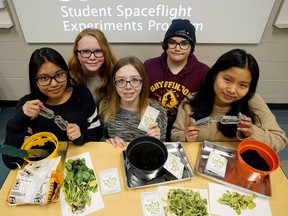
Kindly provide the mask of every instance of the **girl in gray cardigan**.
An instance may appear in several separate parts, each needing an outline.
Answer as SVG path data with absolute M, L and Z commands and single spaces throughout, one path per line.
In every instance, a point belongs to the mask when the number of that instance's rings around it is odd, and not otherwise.
M 165 142 L 165 138 L 167 123 L 167 117 L 166 112 L 162 106 L 155 101 L 148 99 L 148 90 L 149 92 L 147 77 L 143 63 L 137 58 L 133 56 L 129 56 L 121 59 L 117 62 L 113 69 L 112 76 L 112 81 L 109 87 L 109 95 L 100 102 L 100 120 L 104 128 L 104 135 L 103 139 L 108 143 L 110 143 L 114 146 L 124 147 L 126 143 L 131 141 L 137 137 L 142 136 L 151 136 L 159 139 Z M 148 106 L 152 107 L 159 111 L 158 117 L 154 123 L 150 124 L 146 132 L 137 128 L 145 111 Z

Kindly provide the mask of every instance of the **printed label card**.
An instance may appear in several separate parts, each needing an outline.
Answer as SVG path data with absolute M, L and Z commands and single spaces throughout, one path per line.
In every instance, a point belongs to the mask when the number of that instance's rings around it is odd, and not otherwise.
M 155 122 L 160 112 L 160 111 L 150 106 L 148 106 L 145 111 L 143 116 L 139 124 L 138 129 L 142 130 L 146 132 L 148 132 L 149 129 L 148 128 L 151 124 Z
M 141 200 L 142 206 L 143 216 L 165 216 L 164 211 L 163 205 L 161 200 L 161 196 L 159 191 L 153 191 L 151 192 L 143 192 L 139 195 L 141 195 Z
M 226 170 L 227 164 L 227 158 L 224 157 L 214 151 L 211 151 L 207 162 L 206 169 L 207 170 L 216 174 L 222 177 L 225 177 Z
M 118 170 L 117 168 L 113 168 L 113 169 L 104 170 L 100 171 L 100 175 L 101 189 L 102 195 L 104 195 L 114 193 L 121 192 L 121 188 L 119 179 Z
M 184 165 L 180 160 L 180 158 L 170 153 L 168 153 L 167 161 L 166 162 L 163 167 L 172 174 L 178 179 L 182 179 L 184 167 Z

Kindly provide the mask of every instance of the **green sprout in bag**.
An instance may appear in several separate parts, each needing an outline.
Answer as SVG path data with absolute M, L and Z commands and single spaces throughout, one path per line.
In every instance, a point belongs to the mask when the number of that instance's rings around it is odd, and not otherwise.
M 62 190 L 64 194 L 65 200 L 69 205 L 72 213 L 84 211 L 86 205 L 91 206 L 91 192 L 95 193 L 98 191 L 98 187 L 97 183 L 93 169 L 91 169 L 86 166 L 86 162 L 84 158 L 79 158 L 74 160 L 70 158 L 65 164 L 65 179 L 63 185 Z

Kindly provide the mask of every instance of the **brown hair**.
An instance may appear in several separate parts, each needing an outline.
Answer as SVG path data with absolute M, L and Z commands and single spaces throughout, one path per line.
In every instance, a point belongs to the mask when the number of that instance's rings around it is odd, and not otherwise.
M 104 111 L 105 111 L 104 122 L 107 123 L 111 117 L 115 117 L 120 105 L 120 99 L 121 99 L 117 92 L 114 82 L 115 76 L 118 70 L 127 65 L 131 65 L 137 70 L 141 77 L 142 81 L 142 88 L 140 93 L 139 96 L 138 113 L 137 114 L 140 119 L 143 114 L 144 114 L 145 110 L 149 104 L 149 98 L 148 100 L 149 93 L 149 89 L 148 80 L 144 65 L 143 64 L 137 57 L 133 56 L 129 56 L 127 57 L 121 58 L 115 65 L 112 72 L 112 79 L 113 81 L 109 83 L 109 96 L 104 100 L 100 102 L 100 113 Z
M 104 34 L 101 30 L 97 29 L 87 28 L 80 32 L 77 36 L 74 42 L 73 50 L 73 54 L 68 63 L 68 65 L 71 75 L 76 81 L 77 85 L 84 86 L 86 86 L 86 77 L 83 71 L 80 63 L 77 57 L 78 55 L 78 43 L 84 36 L 89 35 L 94 37 L 98 42 L 100 46 L 103 51 L 105 60 L 104 63 L 99 70 L 99 75 L 101 79 L 100 85 L 98 89 L 96 89 L 96 92 L 99 97 L 99 100 L 103 99 L 106 95 L 107 97 L 108 91 L 107 86 L 110 81 L 113 67 L 116 61 L 116 59 L 114 55 L 111 50 L 110 46 Z

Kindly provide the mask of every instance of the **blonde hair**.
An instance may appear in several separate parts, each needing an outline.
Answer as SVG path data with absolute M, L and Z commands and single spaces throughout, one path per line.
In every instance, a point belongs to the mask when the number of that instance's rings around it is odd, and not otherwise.
M 101 30 L 97 29 L 87 28 L 80 32 L 77 36 L 74 42 L 73 49 L 73 54 L 68 63 L 68 65 L 71 75 L 76 81 L 77 85 L 84 86 L 86 86 L 86 81 L 87 79 L 84 73 L 80 63 L 77 57 L 78 55 L 78 43 L 83 37 L 87 35 L 92 36 L 97 40 L 100 46 L 103 51 L 105 60 L 104 63 L 99 70 L 99 74 L 101 81 L 100 80 L 100 85 L 98 89 L 96 89 L 96 92 L 100 100 L 107 96 L 108 92 L 107 86 L 110 81 L 113 67 L 116 62 L 116 59 L 114 55 L 111 50 L 110 46 L 104 34 Z
M 137 57 L 133 56 L 127 56 L 129 57 L 120 58 L 122 59 L 118 60 L 113 69 L 112 74 L 112 82 L 109 83 L 109 96 L 100 102 L 100 113 L 105 111 L 104 116 L 104 122 L 107 123 L 111 117 L 115 117 L 120 106 L 120 101 L 121 99 L 117 92 L 116 88 L 114 84 L 115 74 L 123 67 L 127 65 L 131 65 L 137 70 L 141 77 L 142 81 L 142 87 L 141 91 L 139 95 L 139 101 L 137 114 L 139 118 L 140 119 L 143 115 L 145 111 L 145 110 L 149 104 L 149 89 L 148 80 L 144 65 L 143 64 Z

